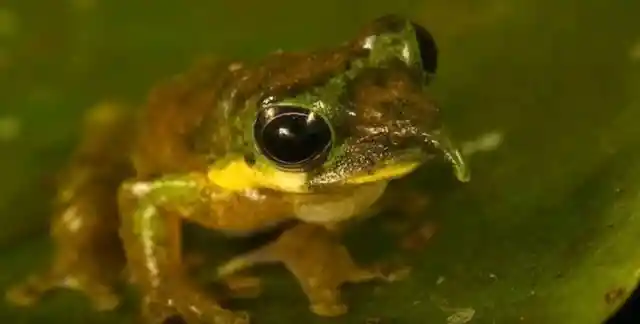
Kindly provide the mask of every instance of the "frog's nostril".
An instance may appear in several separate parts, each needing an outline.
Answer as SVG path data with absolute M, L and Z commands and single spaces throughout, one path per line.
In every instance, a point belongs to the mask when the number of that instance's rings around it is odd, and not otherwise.
M 433 37 L 424 27 L 416 23 L 411 23 L 415 31 L 420 53 L 422 64 L 425 71 L 431 74 L 435 73 L 437 69 L 437 65 L 438 53 L 437 46 Z

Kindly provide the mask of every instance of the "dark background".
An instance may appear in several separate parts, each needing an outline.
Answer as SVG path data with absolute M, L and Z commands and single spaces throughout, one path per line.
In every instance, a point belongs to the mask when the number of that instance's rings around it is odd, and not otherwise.
M 640 322 L 640 288 L 637 286 L 633 293 L 624 304 L 619 311 L 614 314 L 607 320 L 607 324 L 628 324 L 636 323 Z

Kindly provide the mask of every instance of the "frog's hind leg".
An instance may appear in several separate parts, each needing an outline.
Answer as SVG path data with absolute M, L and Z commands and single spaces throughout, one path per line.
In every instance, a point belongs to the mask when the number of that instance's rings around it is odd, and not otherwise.
M 47 270 L 32 275 L 23 283 L 10 288 L 6 297 L 13 304 L 26 306 L 34 303 L 44 294 L 56 288 L 66 288 L 80 291 L 87 295 L 96 309 L 103 310 L 111 309 L 117 306 L 119 300 L 112 287 L 123 274 L 124 257 L 118 235 L 118 219 L 116 199 L 117 187 L 130 171 L 126 157 L 128 153 L 121 134 L 125 126 L 123 110 L 111 104 L 102 104 L 89 111 L 85 124 L 86 130 L 71 162 L 63 173 L 57 190 L 50 230 L 54 248 L 52 262 Z
M 99 241 L 107 237 L 99 238 L 80 237 L 67 227 L 76 225 L 61 224 L 63 220 L 56 220 L 54 227 L 66 227 L 58 233 L 70 235 L 64 237 L 54 235 L 54 256 L 49 268 L 37 273 L 30 275 L 24 283 L 12 287 L 7 293 L 8 302 L 21 306 L 28 306 L 37 302 L 43 295 L 57 288 L 63 288 L 77 290 L 89 297 L 94 308 L 98 310 L 107 310 L 115 308 L 120 301 L 112 288 L 115 279 L 113 274 L 121 270 L 113 254 L 108 256 L 104 254 L 116 252 L 115 247 L 113 251 L 98 252 Z M 90 217 L 89 214 L 76 214 L 74 222 L 83 222 Z M 99 225 L 95 224 L 78 226 L 80 230 L 92 231 L 96 229 L 90 227 Z
M 341 300 L 340 287 L 345 283 L 354 283 L 379 279 L 388 280 L 387 276 L 376 266 L 370 267 L 363 267 L 356 264 L 351 257 L 345 246 L 340 243 L 335 235 L 323 227 L 309 224 L 299 224 L 283 233 L 278 239 L 262 247 L 232 259 L 218 268 L 218 275 L 223 279 L 253 265 L 268 262 L 281 262 L 296 276 L 309 300 L 311 311 L 318 315 L 325 316 L 336 316 L 344 314 L 347 310 L 347 306 Z

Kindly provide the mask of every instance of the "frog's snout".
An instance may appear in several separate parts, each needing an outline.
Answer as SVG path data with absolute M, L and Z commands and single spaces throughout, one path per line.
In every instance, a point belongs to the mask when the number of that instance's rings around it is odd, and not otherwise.
M 458 180 L 462 182 L 466 182 L 470 181 L 471 174 L 470 173 L 470 169 L 461 151 L 454 143 L 443 129 L 440 129 L 424 135 L 424 140 L 428 147 L 435 148 L 443 153 L 445 158 L 453 165 L 455 175 Z

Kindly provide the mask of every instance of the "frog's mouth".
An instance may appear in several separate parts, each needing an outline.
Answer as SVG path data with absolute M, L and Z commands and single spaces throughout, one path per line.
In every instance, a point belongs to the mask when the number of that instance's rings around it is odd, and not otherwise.
M 355 185 L 390 180 L 403 177 L 415 170 L 426 162 L 437 157 L 442 157 L 452 164 L 455 176 L 460 182 L 468 182 L 470 178 L 470 170 L 461 152 L 442 129 L 434 132 L 412 135 L 396 145 L 390 145 L 381 141 L 364 141 L 352 144 L 346 146 L 344 158 L 337 160 L 331 167 L 324 170 L 319 174 L 311 177 L 310 185 L 350 184 Z

